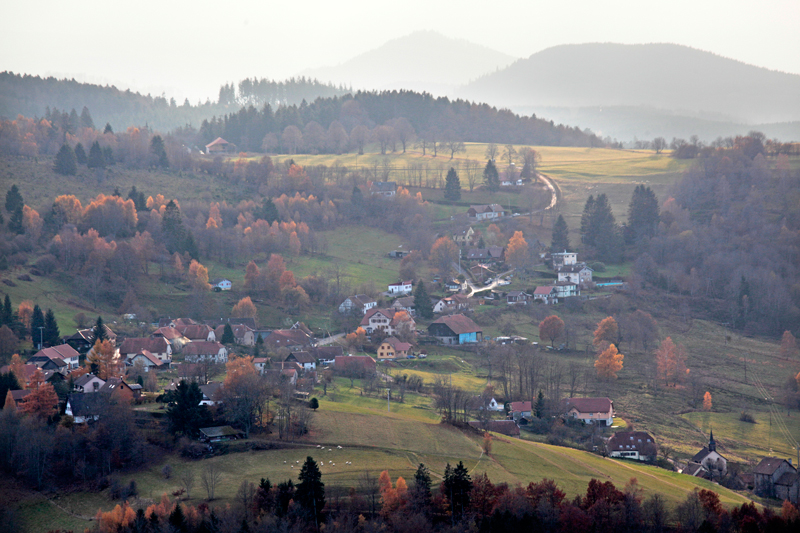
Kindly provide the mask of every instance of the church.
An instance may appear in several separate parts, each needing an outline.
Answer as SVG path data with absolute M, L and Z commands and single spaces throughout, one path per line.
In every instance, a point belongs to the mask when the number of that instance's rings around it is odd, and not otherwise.
M 682 473 L 711 480 L 719 480 L 727 474 L 727 460 L 716 451 L 717 446 L 713 436 L 713 429 L 710 433 L 710 437 L 708 445 L 704 447 L 692 458 L 687 466 Z

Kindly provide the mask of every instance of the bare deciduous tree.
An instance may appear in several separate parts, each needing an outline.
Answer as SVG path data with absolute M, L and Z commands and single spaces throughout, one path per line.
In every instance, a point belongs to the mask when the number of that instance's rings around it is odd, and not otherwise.
M 191 499 L 191 492 L 195 482 L 195 476 L 193 471 L 189 469 L 185 469 L 181 474 L 179 478 L 180 483 L 182 488 L 185 490 L 187 499 Z
M 222 478 L 222 474 L 219 468 L 215 463 L 209 462 L 206 465 L 201 474 L 201 482 L 207 493 L 207 498 L 209 501 L 215 499 L 215 491 Z

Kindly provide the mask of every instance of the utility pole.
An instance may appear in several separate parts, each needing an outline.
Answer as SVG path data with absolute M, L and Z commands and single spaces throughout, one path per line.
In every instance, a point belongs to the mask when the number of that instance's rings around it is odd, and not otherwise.
M 387 388 L 387 412 L 390 412 L 390 397 L 391 389 L 389 388 Z
M 38 328 L 40 331 L 40 340 L 39 349 L 41 350 L 43 346 L 43 331 L 44 327 L 40 326 Z

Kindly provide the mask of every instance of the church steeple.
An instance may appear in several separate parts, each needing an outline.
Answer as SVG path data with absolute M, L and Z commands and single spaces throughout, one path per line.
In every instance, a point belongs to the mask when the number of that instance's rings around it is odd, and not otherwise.
M 708 451 L 712 452 L 716 451 L 716 443 L 713 436 L 713 428 L 710 432 L 710 438 L 708 446 Z

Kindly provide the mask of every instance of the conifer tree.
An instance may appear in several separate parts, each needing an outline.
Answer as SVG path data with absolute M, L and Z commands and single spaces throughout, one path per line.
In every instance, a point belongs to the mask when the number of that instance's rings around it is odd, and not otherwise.
M 638 185 L 634 190 L 628 211 L 628 219 L 625 234 L 625 239 L 627 243 L 631 244 L 642 237 L 652 237 L 655 233 L 659 220 L 659 210 L 658 201 L 653 191 L 644 185 Z
M 102 317 L 98 316 L 95 324 L 92 329 L 93 337 L 93 342 L 99 341 L 103 341 L 107 339 L 107 334 Z
M 21 210 L 24 205 L 24 201 L 22 196 L 16 184 L 13 184 L 6 194 L 5 205 L 6 211 L 12 213 L 18 209 Z
M 2 311 L 2 315 L 0 315 L 3 325 L 8 325 L 12 323 L 13 319 L 13 313 L 14 313 L 10 298 L 8 294 L 6 294 L 4 299 Z
M 89 154 L 87 160 L 87 166 L 90 168 L 104 168 L 106 165 L 105 158 L 101 147 L 100 146 L 98 141 L 95 141 L 90 148 Z
M 45 315 L 43 335 L 44 343 L 47 346 L 54 346 L 59 344 L 60 338 L 60 333 L 54 313 L 49 307 Z
M 584 244 L 591 245 L 595 244 L 589 240 L 593 237 L 590 233 L 591 221 L 594 211 L 595 200 L 593 195 L 590 195 L 585 204 L 582 216 L 580 229 L 581 241 Z
M 94 125 L 93 120 L 89 111 L 88 107 L 84 106 L 81 113 L 80 118 L 80 126 L 83 128 L 87 128 L 94 129 Z
M 57 173 L 63 175 L 75 175 L 77 172 L 77 162 L 76 155 L 72 148 L 66 143 L 64 143 L 59 150 L 55 158 L 53 170 Z
M 8 223 L 8 229 L 12 232 L 20 235 L 24 233 L 23 218 L 23 209 L 21 205 L 13 211 Z
M 444 194 L 444 199 L 451 201 L 458 201 L 461 197 L 461 186 L 459 176 L 453 167 L 451 167 L 447 174 L 446 178 Z
M 34 307 L 31 319 L 31 327 L 30 332 L 32 341 L 34 346 L 42 347 L 43 329 L 39 329 L 45 327 L 45 319 L 42 311 L 38 304 L 34 306 Z
M 564 217 L 560 213 L 553 227 L 551 245 L 551 252 L 555 253 L 556 252 L 568 250 L 569 246 L 568 228 Z
M 235 340 L 234 334 L 230 323 L 226 323 L 224 327 L 224 331 L 221 340 L 221 344 L 234 344 Z
M 325 502 L 325 495 L 324 484 L 321 479 L 321 475 L 317 463 L 309 455 L 302 467 L 298 478 L 299 482 L 296 487 L 295 496 L 295 500 L 307 514 L 314 517 L 316 523 L 318 523 L 321 516 Z
M 423 280 L 417 280 L 417 286 L 414 292 L 414 307 L 417 314 L 422 318 L 429 319 L 433 317 L 433 307 Z
M 74 151 L 77 163 L 83 165 L 87 164 L 87 156 L 83 146 L 80 142 L 76 144 Z
M 540 419 L 544 417 L 545 411 L 545 401 L 543 393 L 541 388 L 538 393 L 537 400 L 535 405 L 534 412 L 535 416 Z
M 169 168 L 169 160 L 165 148 L 164 141 L 160 135 L 155 135 L 151 140 L 150 150 L 156 160 L 156 165 L 162 168 Z
M 499 190 L 500 186 L 499 174 L 496 166 L 493 160 L 489 160 L 483 172 L 484 182 L 487 187 L 491 192 L 495 192 Z
M 103 133 L 106 134 L 113 134 L 114 132 L 114 131 L 111 125 L 107 121 L 107 123 L 105 126 Z

